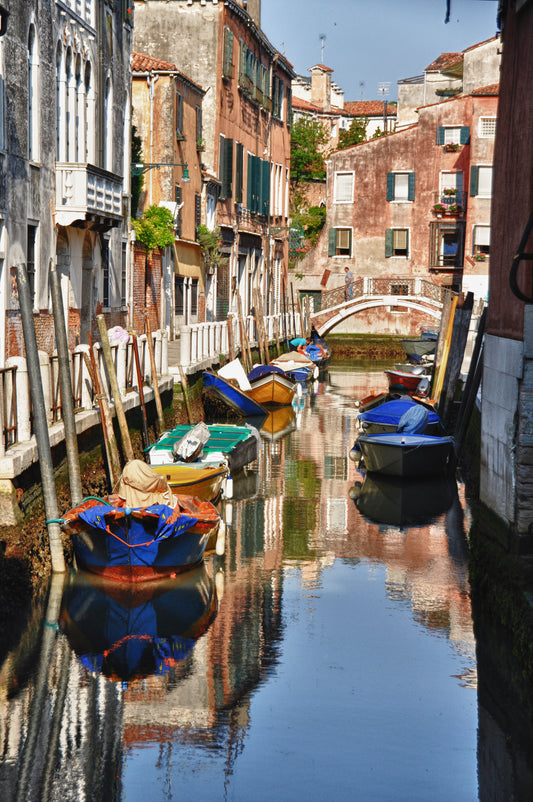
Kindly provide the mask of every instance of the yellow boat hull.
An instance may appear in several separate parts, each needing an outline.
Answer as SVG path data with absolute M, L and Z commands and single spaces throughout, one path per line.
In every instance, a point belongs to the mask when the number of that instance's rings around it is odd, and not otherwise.
M 222 486 L 228 472 L 227 466 L 194 467 L 184 463 L 163 465 L 150 465 L 153 470 L 165 477 L 173 492 L 177 495 L 191 495 L 203 500 L 211 501 L 218 498 L 222 490 Z

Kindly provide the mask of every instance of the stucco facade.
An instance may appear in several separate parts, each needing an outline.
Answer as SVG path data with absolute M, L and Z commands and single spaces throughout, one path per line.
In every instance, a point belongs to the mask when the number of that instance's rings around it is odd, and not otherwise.
M 107 314 L 111 324 L 126 322 L 128 260 L 130 85 L 129 59 L 132 34 L 132 7 L 118 0 L 87 1 L 81 12 L 71 0 L 59 4 L 51 0 L 14 0 L 5 4 L 10 13 L 5 34 L 0 40 L 0 73 L 2 80 L 0 127 L 0 214 L 2 223 L 0 238 L 0 328 L 5 334 L 0 360 L 22 353 L 24 347 L 18 302 L 14 266 L 23 262 L 27 266 L 40 348 L 52 352 L 54 345 L 54 329 L 49 297 L 48 273 L 50 261 L 55 261 L 61 280 L 70 347 L 87 340 L 98 304 Z
M 368 277 L 420 276 L 457 290 L 472 291 L 478 297 L 485 297 L 488 291 L 488 263 L 490 259 L 490 232 L 491 174 L 498 98 L 494 87 L 479 95 L 464 96 L 420 109 L 418 124 L 398 132 L 334 153 L 327 164 L 327 221 L 316 247 L 297 267 L 303 275 L 301 290 L 333 289 L 344 284 L 345 267 L 349 267 L 355 279 Z M 394 332 L 418 326 L 417 316 L 379 311 L 379 330 Z M 356 317 L 350 322 L 351 330 L 368 330 L 369 320 Z
M 229 261 L 206 278 L 206 319 L 220 319 L 238 308 L 237 297 L 241 297 L 244 312 L 252 306 L 252 288 L 260 288 L 267 310 L 279 310 L 282 277 L 287 275 L 288 185 L 290 161 L 290 83 L 294 73 L 286 60 L 271 45 L 244 6 L 231 0 L 225 3 L 150 0 L 136 5 L 135 48 L 168 61 L 205 89 L 202 112 L 205 147 L 203 154 L 204 221 L 209 228 L 220 227 L 223 250 Z

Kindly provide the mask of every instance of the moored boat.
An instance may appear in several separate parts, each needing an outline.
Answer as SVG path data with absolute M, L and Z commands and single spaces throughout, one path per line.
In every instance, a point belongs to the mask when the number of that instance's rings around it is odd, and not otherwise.
M 291 404 L 296 391 L 296 384 L 280 368 L 273 365 L 260 365 L 253 368 L 248 377 L 251 387 L 247 394 L 260 404 L 264 406 L 282 406 Z
M 399 392 L 425 394 L 429 388 L 429 382 L 428 378 L 421 375 L 410 372 L 405 372 L 389 369 L 385 371 L 389 385 L 389 390 Z
M 436 436 L 447 434 L 440 418 L 431 405 L 416 401 L 408 395 L 403 395 L 399 397 L 386 401 L 358 414 L 358 426 L 365 434 L 388 433 L 396 432 L 401 419 L 409 409 L 417 405 L 422 406 L 428 412 L 427 423 L 420 433 L 431 434 Z
M 270 364 L 279 367 L 286 374 L 295 381 L 301 382 L 306 382 L 318 377 L 319 373 L 318 366 L 306 356 L 296 351 L 289 351 L 271 360 Z
M 174 494 L 183 495 L 191 495 L 203 500 L 214 501 L 218 499 L 222 493 L 229 470 L 225 464 L 219 465 L 196 466 L 196 464 L 184 463 L 173 463 L 175 464 L 152 465 L 153 470 L 165 478 Z
M 367 471 L 380 473 L 391 476 L 397 476 L 406 478 L 441 474 L 446 472 L 451 466 L 454 452 L 454 445 L 453 438 L 448 436 L 440 437 L 422 434 L 408 434 L 402 433 L 365 434 L 360 435 L 356 442 L 361 454 Z
M 237 386 L 230 381 L 221 376 L 210 371 L 204 371 L 203 376 L 203 389 L 206 394 L 213 396 L 223 403 L 228 409 L 236 413 L 241 417 L 263 417 L 267 414 L 265 408 Z
M 103 498 L 89 497 L 64 514 L 61 521 L 63 530 L 71 536 L 78 564 L 87 570 L 116 581 L 137 583 L 166 576 L 172 576 L 201 563 L 209 538 L 221 524 L 220 515 L 211 503 L 191 496 L 174 496 L 165 479 L 140 460 L 132 460 L 126 464 L 115 494 Z
M 437 342 L 434 338 L 424 338 L 411 339 L 403 339 L 401 342 L 403 348 L 408 357 L 422 357 L 435 353 Z
M 150 466 L 160 473 L 165 473 L 167 469 L 174 468 L 173 476 L 178 477 L 181 468 L 188 468 L 189 470 L 227 466 L 231 473 L 235 473 L 257 458 L 259 453 L 260 441 L 258 430 L 248 424 L 241 425 L 227 424 L 208 424 L 209 439 L 203 444 L 201 453 L 191 462 L 178 462 L 176 454 L 179 442 L 193 430 L 193 425 L 181 424 L 166 432 L 147 450 Z M 159 469 L 164 467 L 165 471 Z

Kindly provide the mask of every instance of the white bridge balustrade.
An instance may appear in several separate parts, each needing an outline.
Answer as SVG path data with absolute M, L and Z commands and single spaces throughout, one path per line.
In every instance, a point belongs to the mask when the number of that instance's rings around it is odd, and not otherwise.
M 32 430 L 31 398 L 26 358 L 20 357 L 9 357 L 0 373 L 0 481 L 14 478 L 38 459 L 36 439 Z M 76 347 L 70 356 L 70 368 L 78 434 L 100 423 L 95 390 L 92 386 L 84 355 L 90 353 L 90 345 L 83 344 Z M 51 446 L 56 445 L 64 439 L 57 353 L 50 356 L 44 352 L 39 352 L 40 367 L 45 407 Z M 134 361 L 134 353 L 131 343 L 112 344 L 111 349 L 119 387 L 124 408 L 128 410 L 139 405 L 138 379 Z M 168 368 L 168 335 L 166 331 L 157 331 L 152 333 L 155 360 L 160 389 L 172 390 L 173 380 Z M 146 334 L 138 337 L 139 357 L 145 402 L 149 402 L 154 396 L 153 388 L 144 384 L 151 385 L 151 363 Z M 112 406 L 112 397 L 100 343 L 96 343 L 93 347 L 102 388 Z
M 180 365 L 186 372 L 190 373 L 218 362 L 220 356 L 229 357 L 229 350 L 228 325 L 231 325 L 232 340 L 236 354 L 243 353 L 238 317 L 229 314 L 228 320 L 184 325 L 180 327 Z M 284 314 L 265 316 L 264 323 L 269 343 L 275 342 L 277 330 L 280 339 L 291 339 L 301 333 L 300 315 L 295 311 Z M 246 334 L 252 348 L 257 347 L 257 333 L 253 316 L 249 315 L 243 320 Z

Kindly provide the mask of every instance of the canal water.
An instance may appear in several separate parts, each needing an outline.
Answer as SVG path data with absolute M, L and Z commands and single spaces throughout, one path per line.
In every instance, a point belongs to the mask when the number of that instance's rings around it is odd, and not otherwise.
M 210 554 L 201 569 L 135 593 L 123 593 L 85 575 L 59 580 L 33 604 L 27 627 L 0 670 L 1 800 L 125 800 L 350 800 L 471 802 L 484 797 L 479 788 L 494 786 L 479 776 L 505 764 L 505 739 L 488 760 L 480 746 L 475 643 L 471 613 L 467 564 L 469 513 L 460 482 L 422 482 L 416 489 L 368 480 L 347 457 L 357 432 L 355 399 L 383 386 L 383 373 L 335 369 L 293 408 L 279 411 L 264 426 L 260 459 L 244 476 L 234 478 L 234 498 L 221 506 L 227 525 L 225 555 Z

